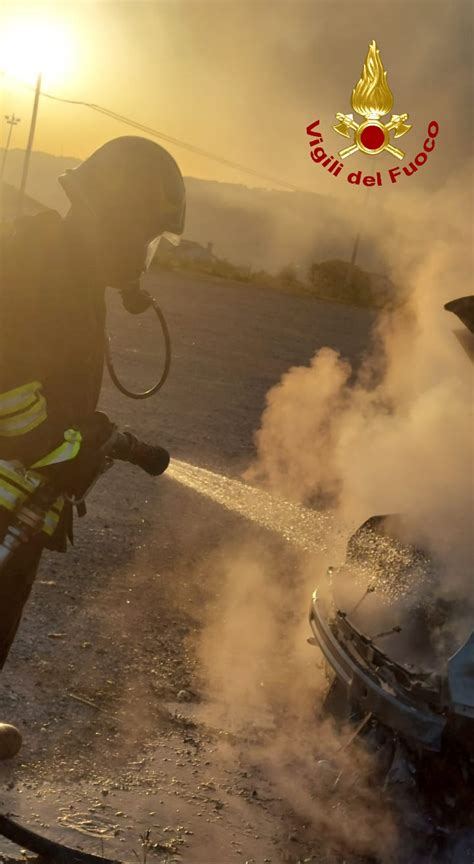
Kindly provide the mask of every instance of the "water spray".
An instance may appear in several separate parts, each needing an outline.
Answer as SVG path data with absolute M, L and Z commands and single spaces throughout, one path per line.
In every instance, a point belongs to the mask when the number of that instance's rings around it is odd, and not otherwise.
M 245 483 L 178 460 L 172 460 L 167 473 L 172 479 L 229 510 L 266 529 L 279 534 L 292 545 L 304 551 L 320 553 L 327 549 L 327 539 L 334 526 L 333 515 L 307 508 L 297 503 L 288 501 Z

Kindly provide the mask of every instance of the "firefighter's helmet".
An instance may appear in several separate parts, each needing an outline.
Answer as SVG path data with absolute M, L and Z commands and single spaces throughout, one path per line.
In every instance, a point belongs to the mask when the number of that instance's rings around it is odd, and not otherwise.
M 137 136 L 124 136 L 109 141 L 103 145 L 75 169 L 69 169 L 58 178 L 72 204 L 80 201 L 98 218 L 120 227 L 133 225 L 133 230 L 147 242 L 166 232 L 171 235 L 181 235 L 184 229 L 185 209 L 185 187 L 179 167 L 168 151 L 152 140 Z

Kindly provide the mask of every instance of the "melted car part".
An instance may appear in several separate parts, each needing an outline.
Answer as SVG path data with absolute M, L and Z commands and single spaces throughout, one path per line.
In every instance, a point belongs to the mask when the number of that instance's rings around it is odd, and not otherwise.
M 316 640 L 325 658 L 346 690 L 348 701 L 356 706 L 365 713 L 371 712 L 379 722 L 393 730 L 416 746 L 433 751 L 441 751 L 443 734 L 446 727 L 446 683 L 441 677 L 433 673 L 413 672 L 393 661 L 378 648 L 371 639 L 359 632 L 349 621 L 344 613 L 338 610 L 328 621 L 315 590 L 310 609 L 310 623 Z
M 472 633 L 467 641 L 449 661 L 448 666 L 448 682 L 451 700 L 455 713 L 461 716 L 474 720 L 474 633 Z
M 337 689 L 339 702 L 345 697 L 346 703 L 358 713 L 371 713 L 375 719 L 418 749 L 440 752 L 448 741 L 469 753 L 474 753 L 474 633 L 459 648 L 454 644 L 437 672 L 424 670 L 426 658 L 431 657 L 426 645 L 424 651 L 415 650 L 418 666 L 414 667 L 412 659 L 398 661 L 379 649 L 375 641 L 403 628 L 395 627 L 370 638 L 360 631 L 351 621 L 373 585 L 369 585 L 366 592 L 348 614 L 334 606 L 334 595 L 330 604 L 324 604 L 318 591 L 314 592 L 310 612 L 310 622 L 315 637 L 311 643 L 319 645 L 339 684 Z M 413 585 L 427 579 L 434 565 L 426 551 L 398 540 L 405 532 L 405 521 L 401 514 L 371 516 L 354 532 L 347 544 L 346 561 L 339 571 L 346 579 L 360 567 L 381 583 L 377 587 L 391 595 L 402 589 L 410 598 Z M 451 607 L 438 598 L 434 606 L 425 590 L 427 610 L 416 607 L 411 614 L 409 646 L 419 649 L 411 631 L 420 631 L 423 643 L 429 643 L 429 624 L 431 619 L 435 630 L 446 625 Z M 332 594 L 335 571 L 329 567 L 328 580 Z

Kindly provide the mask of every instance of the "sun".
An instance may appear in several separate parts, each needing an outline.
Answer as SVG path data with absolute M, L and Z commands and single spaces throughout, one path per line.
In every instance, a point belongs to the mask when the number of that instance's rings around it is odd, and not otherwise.
M 64 23 L 51 17 L 34 17 L 27 15 L 23 17 L 16 17 L 2 21 L 0 37 L 0 71 L 31 85 L 41 72 L 45 84 L 61 84 L 68 76 L 72 67 L 74 51 L 74 41 L 71 29 Z

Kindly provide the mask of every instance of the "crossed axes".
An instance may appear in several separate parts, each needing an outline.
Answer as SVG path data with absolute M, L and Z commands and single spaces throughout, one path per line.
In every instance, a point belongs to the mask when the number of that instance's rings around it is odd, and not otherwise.
M 352 114 L 343 114 L 339 112 L 336 114 L 336 118 L 339 122 L 338 126 L 333 126 L 333 130 L 346 137 L 350 137 L 349 128 L 357 132 L 362 124 L 359 124 L 354 121 Z M 411 129 L 411 125 L 407 125 L 408 114 L 397 115 L 393 114 L 391 120 L 386 124 L 382 124 L 387 132 L 396 129 L 395 138 L 402 136 Z M 404 158 L 405 153 L 398 148 L 387 142 L 383 148 L 400 160 Z M 359 148 L 357 143 L 354 143 L 350 146 L 338 152 L 342 160 L 357 151 Z

